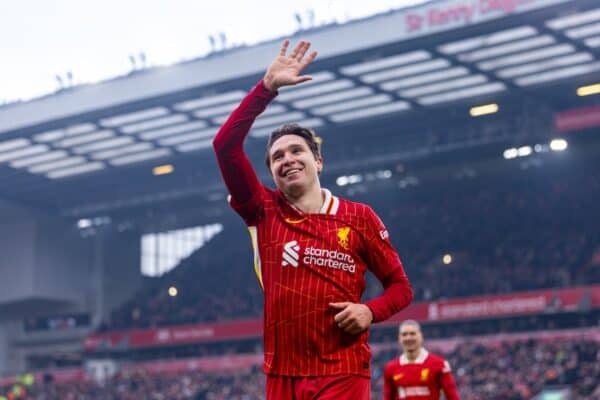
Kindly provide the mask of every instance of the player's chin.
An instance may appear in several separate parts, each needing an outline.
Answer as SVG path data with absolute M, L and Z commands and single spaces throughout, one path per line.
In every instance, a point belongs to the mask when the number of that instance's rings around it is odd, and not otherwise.
M 285 192 L 295 192 L 302 189 L 302 188 L 306 186 L 306 183 L 304 179 L 288 179 L 286 180 L 282 180 L 280 183 L 279 187 Z

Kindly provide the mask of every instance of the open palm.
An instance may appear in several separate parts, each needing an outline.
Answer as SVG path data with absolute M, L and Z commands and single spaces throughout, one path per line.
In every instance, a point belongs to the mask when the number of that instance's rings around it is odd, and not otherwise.
M 264 83 L 267 88 L 274 91 L 283 86 L 293 85 L 310 80 L 312 76 L 299 74 L 316 58 L 317 52 L 312 52 L 306 57 L 304 57 L 310 46 L 310 42 L 304 41 L 300 41 L 290 54 L 286 55 L 289 43 L 289 40 L 284 40 L 279 54 L 268 68 L 264 78 Z

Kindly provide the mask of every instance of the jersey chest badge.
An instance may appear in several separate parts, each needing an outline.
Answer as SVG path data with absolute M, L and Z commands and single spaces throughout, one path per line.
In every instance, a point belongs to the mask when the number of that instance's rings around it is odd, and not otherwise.
M 349 241 L 350 227 L 342 227 L 344 228 L 339 228 L 337 231 L 338 243 L 341 247 L 347 250 L 349 249 Z

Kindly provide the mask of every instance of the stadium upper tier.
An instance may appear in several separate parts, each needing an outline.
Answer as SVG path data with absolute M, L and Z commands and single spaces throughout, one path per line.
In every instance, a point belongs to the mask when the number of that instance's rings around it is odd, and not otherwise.
M 547 122 L 553 113 L 573 105 L 574 89 L 579 83 L 589 83 L 600 68 L 600 11 L 595 0 L 462 1 L 442 0 L 409 9 L 395 11 L 341 25 L 335 24 L 297 33 L 297 37 L 311 40 L 321 55 L 309 72 L 315 77 L 312 82 L 285 90 L 257 121 L 250 136 L 260 138 L 282 122 L 296 122 L 319 129 L 327 143 L 343 145 L 347 131 L 361 132 L 352 138 L 356 145 L 372 139 L 367 133 L 378 130 L 409 144 L 402 149 L 415 152 L 429 145 L 412 141 L 411 135 L 389 128 L 396 125 L 420 133 L 427 130 L 429 122 L 444 121 L 443 114 L 487 101 L 505 99 L 502 110 L 537 112 Z M 94 203 L 125 201 L 135 196 L 139 204 L 145 194 L 162 192 L 172 197 L 209 192 L 216 189 L 218 180 L 209 148 L 212 136 L 250 87 L 261 77 L 264 67 L 277 52 L 279 40 L 248 47 L 242 46 L 169 67 L 152 68 L 102 83 L 71 87 L 37 100 L 0 107 L 0 194 L 12 200 L 74 215 L 91 211 Z M 186 179 L 156 183 L 148 172 L 148 164 L 189 160 Z M 469 139 L 489 144 L 489 139 L 482 132 Z M 262 140 L 249 140 L 249 150 L 262 148 Z M 189 189 L 190 180 L 197 184 L 194 190 Z M 463 130 L 460 125 L 446 130 Z M 554 88 L 559 95 L 547 95 Z M 372 155 L 379 151 L 374 145 Z

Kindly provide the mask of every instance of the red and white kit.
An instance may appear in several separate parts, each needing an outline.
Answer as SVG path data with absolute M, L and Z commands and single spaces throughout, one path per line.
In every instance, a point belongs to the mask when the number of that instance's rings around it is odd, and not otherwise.
M 365 287 L 365 272 L 371 270 L 383 284 L 385 291 L 381 296 L 365 303 L 372 311 L 375 322 L 384 320 L 408 305 L 412 297 L 412 291 L 400 260 L 389 239 L 387 230 L 372 209 L 365 205 L 338 198 L 328 191 L 323 190 L 325 200 L 319 213 L 303 213 L 288 202 L 280 190 L 273 190 L 260 183 L 243 149 L 243 142 L 254 120 L 277 94 L 267 89 L 261 81 L 241 103 L 215 137 L 214 144 L 220 169 L 231 196 L 230 204 L 245 221 L 250 232 L 255 255 L 255 270 L 259 281 L 264 290 L 264 372 L 270 375 L 300 377 L 312 377 L 342 375 L 370 376 L 370 349 L 367 343 L 368 331 L 355 335 L 347 334 L 335 324 L 334 316 L 339 311 L 328 306 L 332 302 L 348 302 L 359 303 Z
M 446 400 L 459 400 L 459 398 L 449 363 L 444 359 L 422 348 L 414 362 L 410 362 L 404 354 L 386 364 L 384 371 L 384 400 L 438 400 L 440 397 L 440 393 L 443 389 Z

